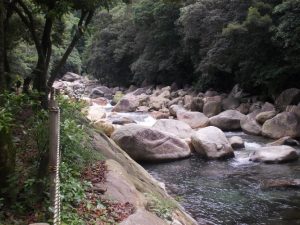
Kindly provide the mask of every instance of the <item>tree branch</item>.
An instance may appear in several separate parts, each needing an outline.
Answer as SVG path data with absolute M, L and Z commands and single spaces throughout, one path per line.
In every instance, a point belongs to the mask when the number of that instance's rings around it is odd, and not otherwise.
M 57 77 L 59 72 L 66 62 L 69 56 L 77 43 L 82 36 L 83 36 L 84 32 L 91 21 L 93 16 L 95 12 L 94 10 L 91 10 L 87 12 L 82 12 L 80 20 L 79 19 L 77 30 L 72 40 L 64 54 L 59 62 L 55 67 L 52 72 L 50 77 L 47 83 L 47 87 L 50 88 L 51 88 L 54 82 Z

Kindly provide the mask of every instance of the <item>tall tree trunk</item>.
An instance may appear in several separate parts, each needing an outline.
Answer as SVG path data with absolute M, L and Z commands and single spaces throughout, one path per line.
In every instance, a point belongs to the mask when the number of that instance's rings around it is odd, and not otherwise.
M 4 60 L 4 19 L 5 11 L 4 4 L 3 0 L 0 0 L 0 93 L 4 91 L 6 87 L 5 77 Z
M 9 175 L 10 174 L 14 171 L 15 163 L 15 151 L 13 150 L 12 141 L 11 131 L 8 127 L 0 129 L 0 179 L 1 177 L 0 188 L 5 187 L 7 184 L 7 179 Z M 0 94 L 4 92 L 6 88 L 5 81 L 4 48 L 4 20 L 5 10 L 3 0 L 0 0 Z M 2 106 L 5 101 L 5 99 L 0 97 L 0 106 Z M 4 196 L 5 198 L 8 196 Z

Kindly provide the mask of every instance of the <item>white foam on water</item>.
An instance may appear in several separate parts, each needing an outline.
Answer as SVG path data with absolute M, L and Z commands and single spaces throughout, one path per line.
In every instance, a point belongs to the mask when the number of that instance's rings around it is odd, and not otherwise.
M 251 153 L 247 152 L 246 152 L 242 150 L 241 152 L 237 152 L 236 150 L 235 155 L 235 157 L 231 163 L 232 166 L 236 167 L 250 164 L 253 163 L 248 159 L 250 159 L 249 154 Z
M 260 148 L 261 146 L 262 148 L 262 145 L 254 142 L 245 142 L 245 149 L 248 150 L 256 150 Z
M 155 119 L 151 116 L 146 116 L 143 121 L 137 121 L 136 120 L 137 124 L 149 127 L 151 127 L 156 123 L 156 119 Z

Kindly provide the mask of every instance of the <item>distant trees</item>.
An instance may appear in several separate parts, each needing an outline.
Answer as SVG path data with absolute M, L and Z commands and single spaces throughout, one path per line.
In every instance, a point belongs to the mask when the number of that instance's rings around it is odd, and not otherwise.
M 202 91 L 211 87 L 221 90 L 228 90 L 237 82 L 249 92 L 269 95 L 291 86 L 300 86 L 299 56 L 300 0 L 255 0 L 251 1 L 213 0 L 181 1 L 145 0 L 134 2 L 131 8 L 131 13 L 120 13 L 126 11 L 124 6 L 118 6 L 118 10 L 112 11 L 111 22 L 95 33 L 90 46 L 86 53 L 88 55 L 86 63 L 89 72 L 104 82 L 114 85 L 127 85 L 131 83 L 139 84 L 143 83 L 170 84 L 174 81 L 181 85 L 185 83 L 193 84 Z

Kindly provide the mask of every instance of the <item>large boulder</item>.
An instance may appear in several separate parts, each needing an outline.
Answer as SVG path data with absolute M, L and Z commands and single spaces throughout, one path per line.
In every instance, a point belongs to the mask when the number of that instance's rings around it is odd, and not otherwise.
M 194 97 L 191 103 L 191 111 L 196 111 L 203 112 L 204 102 L 202 97 Z
M 240 120 L 247 116 L 245 116 L 245 115 L 236 110 L 227 110 L 215 116 L 214 116 L 209 119 L 210 123 L 210 125 L 220 128 L 221 130 L 225 130 L 227 131 L 232 130 L 236 130 L 241 129 Z
M 113 133 L 115 129 L 114 125 L 108 122 L 103 120 L 98 120 L 100 121 L 97 121 L 93 124 L 95 128 L 96 127 L 98 129 L 99 129 L 105 133 L 106 135 L 110 137 L 112 133 Z
M 122 225 L 168 225 L 168 223 L 157 216 L 144 209 L 138 209 L 135 213 L 131 215 L 119 224 Z
M 82 77 L 79 75 L 71 72 L 67 72 L 62 78 L 63 81 L 73 82 L 77 80 L 80 80 Z
M 151 96 L 149 100 L 149 106 L 150 108 L 155 110 L 159 110 L 168 106 L 168 104 L 170 101 L 169 99 L 162 96 Z
M 298 155 L 295 149 L 289 146 L 284 145 L 282 146 L 263 147 L 253 153 L 250 157 L 250 161 L 258 162 L 273 163 L 282 163 L 291 161 L 296 160 L 298 159 Z
M 131 156 L 134 160 L 139 161 L 151 161 L 153 162 L 158 161 L 171 160 L 188 157 L 191 153 L 189 147 L 185 142 L 171 134 L 165 133 L 152 128 L 148 128 L 140 125 L 135 125 L 131 124 L 122 127 L 116 130 L 111 136 L 114 141 Z
M 113 95 L 113 91 L 109 88 L 105 86 L 101 86 L 94 88 L 91 92 L 91 93 L 89 97 L 92 98 L 105 97 L 109 99 L 112 99 Z
M 222 100 L 222 109 L 225 110 L 230 110 L 230 109 L 232 110 L 238 108 L 240 104 L 240 100 L 237 98 L 232 97 L 228 97 Z
M 98 105 L 93 105 L 88 108 L 87 117 L 90 121 L 97 121 L 102 119 L 106 117 L 106 113 L 104 109 L 102 109 L 104 108 Z
M 258 114 L 257 114 L 255 118 L 258 123 L 262 124 L 266 123 L 264 122 L 266 121 L 273 118 L 277 114 L 276 111 L 264 111 L 266 112 L 262 112 Z
M 143 102 L 147 102 L 149 98 L 149 96 L 142 94 L 137 96 L 130 93 L 131 94 L 127 94 L 121 98 L 121 100 L 116 104 L 112 110 L 114 112 L 135 112 L 138 107 L 139 106 L 143 104 Z
M 277 140 L 267 144 L 267 146 L 278 146 L 282 145 L 295 146 L 299 146 L 300 144 L 297 140 L 290 138 L 292 137 L 286 136 L 288 137 L 283 137 Z
M 240 124 L 243 131 L 248 134 L 257 135 L 261 135 L 262 129 L 261 125 L 255 120 L 256 115 L 260 113 L 260 110 L 257 110 L 249 114 L 243 118 L 241 119 Z
M 293 112 L 294 113 L 300 118 L 300 105 L 289 105 L 287 106 L 285 111 L 289 112 Z
M 192 129 L 188 124 L 182 121 L 180 121 L 172 119 L 159 119 L 153 126 L 153 128 L 158 130 L 161 131 L 171 133 L 178 137 L 183 139 L 190 138 L 194 131 Z
M 244 115 L 248 114 L 250 109 L 251 105 L 250 103 L 241 103 L 240 106 L 235 110 L 237 110 L 243 114 L 246 114 Z
M 275 101 L 275 105 L 281 109 L 282 110 L 283 110 L 289 105 L 297 105 L 300 101 L 300 89 L 295 88 L 291 88 L 284 91 L 279 95 Z
M 205 127 L 209 125 L 209 118 L 204 115 L 203 113 L 199 112 L 193 112 L 182 110 L 178 110 L 176 116 L 177 114 L 177 119 L 186 123 L 190 125 L 193 129 L 198 128 L 200 128 Z
M 266 121 L 263 125 L 262 130 L 262 134 L 267 137 L 269 137 L 275 139 L 281 138 L 287 136 L 289 136 L 293 138 L 298 137 L 300 137 L 300 119 L 295 113 L 289 112 L 282 112 L 277 115 L 271 119 Z
M 234 157 L 234 153 L 232 148 L 224 133 L 218 128 L 216 127 L 210 126 L 205 128 L 199 129 L 196 133 L 192 135 L 191 140 L 192 140 L 192 144 L 196 152 L 200 154 L 202 156 L 209 159 L 222 159 L 227 158 Z
M 169 107 L 170 115 L 176 117 L 177 116 L 177 112 L 181 111 L 185 111 L 185 109 L 180 105 L 173 105 Z
M 221 101 L 209 101 L 205 103 L 203 108 L 203 112 L 207 117 L 211 117 L 216 115 L 220 113 L 222 109 L 222 106 Z

